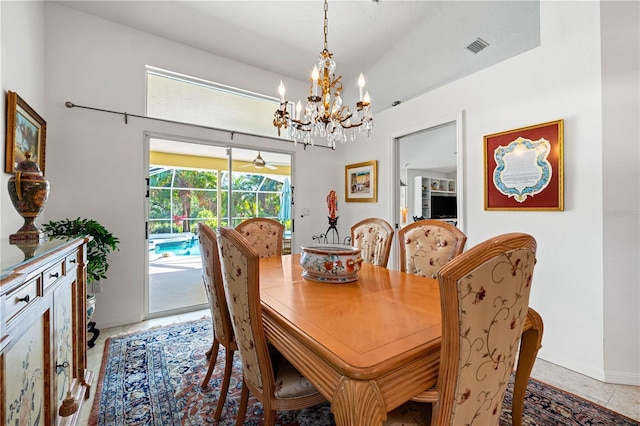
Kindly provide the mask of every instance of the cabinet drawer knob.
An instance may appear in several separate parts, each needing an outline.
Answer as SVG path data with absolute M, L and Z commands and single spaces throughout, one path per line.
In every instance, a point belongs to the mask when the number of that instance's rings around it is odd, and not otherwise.
M 70 259 L 70 263 L 76 263 L 76 259 Z
M 57 272 L 55 273 L 50 273 L 49 277 L 52 278 L 57 278 L 59 277 L 59 273 Z
M 30 298 L 29 294 L 28 294 L 21 298 L 17 298 L 17 302 L 22 302 L 29 303 L 30 299 Z

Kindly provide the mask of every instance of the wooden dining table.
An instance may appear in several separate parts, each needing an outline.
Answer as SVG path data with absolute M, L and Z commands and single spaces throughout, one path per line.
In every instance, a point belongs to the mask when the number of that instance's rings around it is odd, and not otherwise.
M 298 254 L 260 259 L 260 289 L 264 328 L 268 340 L 330 401 L 336 424 L 340 426 L 366 426 L 381 425 L 389 412 L 421 392 L 434 386 L 438 377 L 441 337 L 441 314 L 439 284 L 437 280 L 362 263 L 356 282 L 341 284 L 317 282 L 302 278 Z M 540 347 L 543 329 L 541 317 L 531 308 L 522 336 L 514 387 L 512 412 L 514 425 L 521 425 L 525 391 L 537 352 Z

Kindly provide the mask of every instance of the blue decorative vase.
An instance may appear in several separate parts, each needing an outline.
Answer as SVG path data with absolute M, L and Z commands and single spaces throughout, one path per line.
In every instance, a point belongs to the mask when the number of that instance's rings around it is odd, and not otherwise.
M 95 294 L 87 294 L 86 304 L 87 316 L 87 323 L 90 321 L 94 313 L 96 304 Z

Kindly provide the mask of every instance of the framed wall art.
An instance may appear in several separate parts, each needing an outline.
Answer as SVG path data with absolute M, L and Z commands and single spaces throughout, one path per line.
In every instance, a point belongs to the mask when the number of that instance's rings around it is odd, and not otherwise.
M 563 199 L 563 119 L 484 136 L 484 177 L 485 189 L 484 194 L 485 210 L 564 210 Z
M 346 202 L 377 202 L 377 161 L 365 162 L 347 165 L 345 167 L 345 194 Z
M 19 162 L 25 160 L 27 151 L 31 153 L 31 160 L 38 164 L 40 170 L 44 176 L 45 170 L 45 154 L 46 132 L 46 123 L 44 119 L 19 96 L 14 92 L 8 91 L 7 96 L 6 148 L 5 163 L 5 173 L 14 173 Z

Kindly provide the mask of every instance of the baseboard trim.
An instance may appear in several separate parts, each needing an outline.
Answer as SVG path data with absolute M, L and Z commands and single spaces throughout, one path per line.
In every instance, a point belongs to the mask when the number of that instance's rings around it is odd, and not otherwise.
M 98 321 L 96 327 L 100 329 L 105 329 L 139 323 L 143 321 L 142 315 L 135 315 L 125 318 L 119 318 L 114 321 L 110 321 L 106 322 Z
M 615 384 L 635 386 L 640 386 L 640 373 L 617 372 L 613 371 L 605 371 L 605 382 Z

